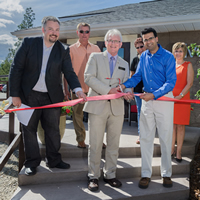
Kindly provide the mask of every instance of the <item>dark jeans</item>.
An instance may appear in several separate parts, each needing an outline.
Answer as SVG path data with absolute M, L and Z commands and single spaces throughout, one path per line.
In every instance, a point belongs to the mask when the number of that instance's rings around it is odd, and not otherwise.
M 25 149 L 25 164 L 24 162 L 25 167 L 35 167 L 39 166 L 41 161 L 41 157 L 38 143 L 37 138 L 37 129 L 39 120 L 40 120 L 45 133 L 46 153 L 46 155 L 47 161 L 50 167 L 53 167 L 57 165 L 61 160 L 61 154 L 58 152 L 60 148 L 60 141 L 59 124 L 61 108 L 50 108 L 48 109 L 37 109 L 34 111 L 32 116 L 27 126 L 23 125 L 22 126 L 22 130 Z M 40 92 L 32 91 L 28 97 L 28 105 L 32 107 L 41 106 L 51 104 L 51 102 L 48 93 L 44 93 Z

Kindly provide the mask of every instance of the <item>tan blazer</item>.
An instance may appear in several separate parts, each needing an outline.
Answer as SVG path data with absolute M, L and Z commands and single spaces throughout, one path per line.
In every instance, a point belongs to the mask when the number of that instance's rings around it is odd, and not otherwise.
M 108 58 L 107 51 L 99 53 L 93 53 L 91 54 L 87 63 L 84 75 L 84 80 L 85 82 L 89 87 L 88 97 L 92 96 L 105 95 L 110 91 L 110 89 L 115 87 L 120 84 L 118 79 L 120 78 L 122 84 L 123 83 L 129 78 L 129 66 L 127 62 L 118 56 L 116 63 L 116 64 L 112 77 L 110 77 L 110 71 L 109 62 Z M 89 113 L 96 114 L 101 114 L 107 101 L 108 100 L 103 100 L 101 101 L 94 101 L 86 102 L 83 110 Z M 110 100 L 111 106 L 111 108 L 113 115 L 124 115 L 124 102 L 123 98 L 119 98 L 119 99 Z M 126 90 L 131 92 L 131 90 L 130 89 Z M 107 78 L 111 78 L 112 79 L 107 79 Z

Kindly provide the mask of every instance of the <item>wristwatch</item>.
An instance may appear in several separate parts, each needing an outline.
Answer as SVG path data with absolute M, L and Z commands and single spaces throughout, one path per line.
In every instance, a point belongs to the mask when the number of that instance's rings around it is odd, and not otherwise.
M 180 95 L 183 97 L 184 97 L 183 93 L 181 91 Z

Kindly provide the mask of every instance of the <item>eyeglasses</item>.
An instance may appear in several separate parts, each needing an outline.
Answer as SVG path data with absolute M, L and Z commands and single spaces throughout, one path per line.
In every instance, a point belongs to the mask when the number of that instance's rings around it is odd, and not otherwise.
M 144 42 L 152 41 L 155 37 L 150 37 L 149 39 L 145 39 Z
M 176 50 L 175 49 L 175 53 L 183 53 L 183 51 L 181 49 L 180 51 Z
M 122 41 L 114 40 L 107 40 L 108 43 L 110 43 L 118 44 Z
M 79 31 L 82 35 L 83 33 L 87 34 L 91 31 L 86 30 L 88 31 L 79 30 L 81 31 Z
M 136 49 L 143 48 L 145 46 L 138 46 L 140 47 L 136 47 Z

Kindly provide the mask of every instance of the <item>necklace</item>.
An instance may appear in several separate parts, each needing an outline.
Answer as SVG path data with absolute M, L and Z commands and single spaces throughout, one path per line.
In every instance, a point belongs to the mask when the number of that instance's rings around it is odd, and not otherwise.
M 178 63 L 176 61 L 176 67 L 178 67 L 184 63 L 186 61 L 183 60 L 182 62 Z

